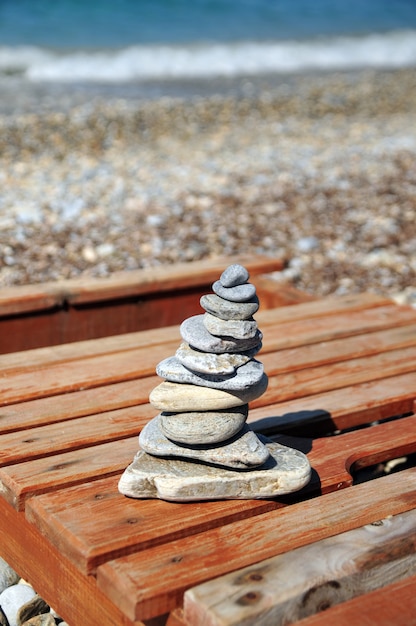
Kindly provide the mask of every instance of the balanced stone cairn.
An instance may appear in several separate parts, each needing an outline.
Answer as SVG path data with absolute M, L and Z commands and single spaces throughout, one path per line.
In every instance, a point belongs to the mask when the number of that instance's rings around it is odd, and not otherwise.
M 183 340 L 174 357 L 170 357 L 157 364 L 156 373 L 165 380 L 152 391 L 149 398 L 151 405 L 161 412 L 146 425 L 139 436 L 139 450 L 133 462 L 124 472 L 118 485 L 122 494 L 137 498 L 155 497 L 173 501 L 187 501 L 220 499 L 267 498 L 298 490 L 309 481 L 311 472 L 308 460 L 302 453 L 255 434 L 247 425 L 248 403 L 260 397 L 267 390 L 268 380 L 261 362 L 254 358 L 262 346 L 262 335 L 253 316 L 259 308 L 259 302 L 254 285 L 248 282 L 249 274 L 245 267 L 235 263 L 226 269 L 212 287 L 214 293 L 202 297 L 200 303 L 206 313 L 188 318 L 181 324 L 180 333 Z

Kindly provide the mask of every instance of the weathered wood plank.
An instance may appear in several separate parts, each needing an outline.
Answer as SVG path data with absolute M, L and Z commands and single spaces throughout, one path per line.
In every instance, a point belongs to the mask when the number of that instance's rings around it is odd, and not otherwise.
M 416 416 L 401 419 L 399 429 L 397 422 L 388 422 L 365 431 L 359 430 L 331 438 L 326 437 L 312 441 L 306 438 L 278 436 L 273 438 L 284 445 L 298 449 L 307 454 L 315 473 L 312 483 L 303 491 L 326 492 L 348 486 L 352 481 L 350 471 L 407 454 L 416 451 Z M 131 461 L 138 448 L 137 436 L 120 440 L 62 453 L 29 460 L 0 468 L 0 481 L 2 496 L 16 508 L 21 511 L 28 497 L 62 489 L 82 483 L 120 474 Z M 85 516 L 80 502 L 77 517 L 79 525 L 84 518 L 85 525 L 89 526 L 89 513 Z M 58 495 L 57 504 L 59 510 L 60 504 Z M 52 515 L 52 508 L 48 511 Z
M 25 519 L 24 514 L 18 513 L 6 502 L 2 502 L 0 520 L 0 554 L 8 563 L 12 563 L 17 572 L 25 579 L 33 582 L 38 593 L 55 609 L 59 603 L 59 613 L 69 624 L 111 626 L 144 626 L 142 622 L 129 620 L 97 587 L 95 577 L 83 575 L 51 545 L 47 543 L 39 531 Z
M 114 353 L 139 348 L 145 346 L 151 346 L 180 340 L 179 330 L 177 325 L 169 327 L 155 329 L 102 338 L 99 342 L 93 339 L 58 346 L 41 348 L 5 355 L 0 355 L 0 372 L 5 373 L 28 369 L 32 370 L 57 363 L 80 359 Z M 314 302 L 301 304 L 295 307 L 283 307 L 273 310 L 273 315 L 265 314 L 268 312 L 260 310 L 256 317 L 260 327 L 266 326 L 277 323 L 282 324 L 297 322 L 323 316 L 334 316 L 353 313 L 380 307 L 386 307 L 390 311 L 391 306 L 386 299 L 376 297 L 371 294 L 361 294 L 357 296 L 353 296 L 337 298 L 327 298 Z M 409 324 L 416 321 L 416 314 L 410 314 Z M 275 345 L 281 349 L 285 347 L 280 343 L 271 342 L 271 348 Z M 407 308 L 405 315 L 405 320 L 408 320 L 409 312 Z M 396 306 L 395 311 L 401 310 Z M 287 327 L 288 332 L 292 329 Z
M 271 432 L 289 432 L 295 434 L 302 433 L 303 436 L 316 436 L 338 430 L 355 427 L 364 424 L 411 412 L 416 412 L 414 405 L 414 397 L 416 393 L 416 377 L 414 371 L 406 374 L 363 383 L 284 402 L 266 405 L 249 411 L 248 422 L 252 428 L 266 434 Z
M 111 277 L 98 279 L 89 277 L 56 281 L 35 285 L 3 288 L 0 294 L 0 316 L 28 312 L 58 305 L 62 306 L 64 302 L 81 303 L 130 297 L 129 296 L 189 287 L 214 281 L 229 263 L 239 262 L 246 266 L 253 276 L 283 269 L 284 259 L 255 255 L 240 255 L 235 257 L 220 257 L 185 263 L 180 263 L 145 269 L 113 273 Z
M 152 347 L 151 351 L 146 347 L 116 353 L 84 358 L 55 364 L 35 371 L 30 370 L 19 372 L 3 372 L 1 404 L 9 404 L 71 391 L 109 384 L 152 374 L 158 361 L 169 355 L 169 348 L 164 344 Z M 274 328 L 265 335 L 263 352 L 266 357 L 264 361 L 268 374 L 273 374 L 272 363 L 276 363 L 280 371 L 285 370 L 285 361 L 273 357 L 267 358 L 267 352 L 281 350 L 289 344 L 294 347 L 338 337 L 347 337 L 351 333 L 356 334 L 353 328 L 360 329 L 362 321 L 351 314 L 349 318 L 350 323 L 347 330 L 343 317 L 331 317 L 321 331 L 309 324 L 310 321 L 285 324 L 279 332 Z M 393 373 L 389 363 L 394 357 L 393 352 L 387 355 L 377 354 L 373 356 L 369 368 L 377 361 L 383 360 L 382 366 L 386 367 L 386 376 L 403 373 L 412 367 L 409 361 L 408 367 L 404 364 Z M 379 313 L 385 309 L 381 307 L 369 312 L 372 316 L 364 326 L 369 333 L 370 326 L 376 332 L 379 328 Z M 403 333 L 401 343 L 413 343 L 414 325 L 411 330 Z M 338 344 L 330 355 L 335 358 L 338 349 L 341 353 L 339 358 L 345 359 L 347 351 Z M 408 311 L 403 309 L 403 316 L 395 316 L 395 325 L 400 326 L 401 321 L 408 320 Z M 411 360 L 413 353 L 410 347 L 403 357 Z M 180 342 L 179 336 L 172 349 L 172 352 Z M 311 348 L 305 354 L 311 359 Z M 355 341 L 351 351 L 357 350 Z M 303 367 L 301 360 L 296 367 Z M 351 382 L 363 382 L 358 379 Z M 303 357 L 301 351 L 297 356 Z M 381 320 L 385 323 L 383 315 Z M 364 345 L 372 343 L 367 341 Z M 305 376 L 300 374 L 298 378 Z
M 393 626 L 416 626 L 416 576 L 410 576 L 402 580 L 383 587 L 379 589 L 354 598 L 346 602 L 337 605 L 303 620 L 301 626 L 350 626 L 356 624 L 362 626 Z M 183 615 L 183 610 L 178 616 Z
M 102 564 L 97 571 L 97 582 L 102 591 L 131 618 L 142 619 L 167 612 L 181 605 L 183 593 L 190 587 L 240 568 L 249 566 L 282 553 L 378 520 L 410 510 L 416 506 L 416 492 L 415 487 L 416 469 L 412 468 L 400 473 L 400 490 L 397 489 L 397 475 L 388 476 L 348 488 L 348 498 L 343 490 L 300 503 L 264 513 L 253 518 L 236 522 L 127 556 Z
M 268 626 L 280 626 L 296 623 L 302 619 L 357 596 L 362 595 L 416 573 L 416 510 L 400 514 L 285 553 L 241 570 L 236 571 L 188 590 L 184 597 L 184 617 L 190 626 Z

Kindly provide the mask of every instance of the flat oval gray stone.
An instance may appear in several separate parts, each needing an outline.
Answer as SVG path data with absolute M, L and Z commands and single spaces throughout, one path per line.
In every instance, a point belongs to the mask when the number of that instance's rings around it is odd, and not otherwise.
M 15 584 L 3 590 L 0 596 L 0 605 L 5 616 L 6 616 L 10 626 L 18 626 L 17 616 L 20 608 L 25 605 L 36 596 L 36 593 L 31 586 L 24 584 Z
M 204 326 L 211 335 L 223 337 L 231 337 L 237 339 L 250 339 L 255 336 L 258 328 L 256 320 L 223 320 L 209 313 L 205 313 L 203 320 Z
M 231 302 L 222 298 L 215 294 L 208 294 L 201 297 L 200 304 L 205 311 L 225 320 L 243 320 L 251 318 L 259 309 L 259 300 L 256 294 L 250 301 L 242 302 Z
M 219 280 L 213 283 L 212 288 L 215 294 L 227 300 L 234 302 L 244 302 L 252 299 L 256 294 L 256 289 L 254 285 L 250 283 L 239 285 L 232 287 L 224 287 Z
M 249 339 L 236 339 L 230 338 L 224 339 L 211 335 L 205 327 L 203 322 L 204 314 L 188 317 L 180 326 L 180 333 L 183 339 L 193 347 L 204 352 L 218 353 L 231 352 L 242 352 L 257 347 L 262 339 L 262 333 L 257 329 L 255 336 Z
M 249 273 L 247 269 L 243 266 L 239 264 L 232 264 L 225 269 L 221 275 L 219 279 L 223 287 L 231 287 L 243 284 L 247 282 L 249 278 Z
M 231 374 L 225 376 L 219 375 L 203 374 L 193 372 L 182 364 L 176 357 L 168 357 L 159 363 L 156 368 L 156 373 L 167 381 L 179 383 L 184 383 L 216 389 L 230 390 L 242 390 L 247 389 L 259 383 L 264 373 L 264 368 L 262 363 L 256 360 L 249 360 L 246 364 L 242 365 Z
M 160 427 L 164 435 L 172 441 L 189 445 L 194 444 L 215 444 L 229 439 L 237 434 L 245 424 L 248 413 L 248 405 L 244 405 L 234 409 L 229 409 L 222 411 L 202 412 L 172 413 L 160 413 Z
M 223 353 L 217 354 L 202 352 L 198 350 L 194 350 L 188 343 L 182 342 L 174 355 L 184 366 L 193 371 L 205 374 L 216 375 L 214 374 L 222 375 L 233 374 L 237 368 L 251 360 L 259 351 L 262 345 L 261 341 L 256 348 L 251 350 L 240 353 Z
M 231 391 L 222 390 L 182 383 L 177 383 L 166 381 L 161 383 L 152 390 L 149 396 L 149 400 L 153 407 L 160 411 L 173 412 L 208 411 L 219 410 L 240 406 L 248 403 L 259 397 L 266 391 L 268 383 L 267 375 L 263 374 L 261 380 L 255 385 L 248 389 Z
M 0 557 L 0 593 L 6 588 L 15 584 L 20 580 L 20 576 L 5 560 Z
M 236 469 L 247 469 L 263 465 L 270 455 L 267 449 L 254 432 L 245 425 L 238 436 L 221 445 L 201 447 L 182 446 L 170 441 L 162 432 L 160 428 L 160 416 L 157 416 L 145 425 L 139 436 L 140 447 L 149 454 L 160 457 L 170 457 L 185 458 Z

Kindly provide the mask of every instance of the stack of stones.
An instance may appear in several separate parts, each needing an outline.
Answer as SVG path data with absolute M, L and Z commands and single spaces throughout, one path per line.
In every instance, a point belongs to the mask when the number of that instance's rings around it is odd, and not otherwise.
M 268 497 L 300 488 L 309 479 L 310 469 L 308 461 L 301 453 L 283 447 L 255 434 L 247 425 L 248 403 L 259 397 L 266 391 L 268 382 L 262 363 L 254 358 L 262 346 L 262 335 L 253 316 L 259 308 L 259 302 L 254 285 L 248 282 L 249 273 L 242 265 L 235 264 L 228 267 L 212 287 L 214 293 L 201 297 L 201 305 L 206 313 L 186 319 L 179 328 L 183 341 L 174 355 L 159 363 L 155 371 L 164 381 L 153 390 L 149 397 L 150 403 L 161 412 L 143 428 L 139 438 L 140 450 L 133 463 L 127 469 L 120 480 L 119 489 L 123 494 L 135 497 L 157 497 L 179 501 L 224 498 Z M 301 471 L 287 480 L 287 467 L 280 461 L 287 460 L 287 450 L 296 457 Z M 274 457 L 279 451 L 279 469 Z

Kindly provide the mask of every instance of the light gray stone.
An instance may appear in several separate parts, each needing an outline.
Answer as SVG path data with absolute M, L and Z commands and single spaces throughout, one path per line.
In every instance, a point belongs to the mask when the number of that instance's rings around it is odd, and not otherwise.
M 21 607 L 26 604 L 36 596 L 34 589 L 30 586 L 25 584 L 15 584 L 5 589 L 0 595 L 0 605 L 5 616 L 6 616 L 10 626 L 19 626 L 18 621 L 18 612 Z
M 177 444 L 165 437 L 160 427 L 160 417 L 159 415 L 145 425 L 139 436 L 140 447 L 149 454 L 160 457 L 174 457 L 192 459 L 204 463 L 213 464 L 236 469 L 248 469 L 262 465 L 268 459 L 269 453 L 267 449 L 254 432 L 245 425 L 237 436 L 228 441 L 216 446 L 186 446 Z
M 222 499 L 246 499 L 271 498 L 297 491 L 306 485 L 310 480 L 311 470 L 308 460 L 304 454 L 294 449 L 288 448 L 280 444 L 271 442 L 260 436 L 268 449 L 270 456 L 263 466 L 249 471 L 237 471 L 180 460 L 155 458 L 140 450 L 134 460 L 124 472 L 119 482 L 119 491 L 124 495 L 136 498 L 159 498 L 170 501 L 183 502 Z
M 254 338 L 258 330 L 256 321 L 254 319 L 246 320 L 223 320 L 209 313 L 205 313 L 203 320 L 204 325 L 210 334 L 221 337 L 231 337 L 235 339 L 249 339 Z
M 234 287 L 224 287 L 219 280 L 213 283 L 212 288 L 215 294 L 227 300 L 234 302 L 244 302 L 252 299 L 256 295 L 256 291 L 255 286 L 250 283 L 247 283 L 242 285 L 238 285 Z
M 17 619 L 19 626 L 25 624 L 29 620 L 33 624 L 41 626 L 45 623 L 52 623 L 46 617 L 44 621 L 42 618 L 45 614 L 49 614 L 50 608 L 48 604 L 37 594 L 32 598 L 18 610 Z
M 222 411 L 177 413 L 160 413 L 160 427 L 163 433 L 167 438 L 176 442 L 189 445 L 196 444 L 215 444 L 229 439 L 238 433 L 244 425 L 248 415 L 248 404 L 241 407 Z
M 5 589 L 10 586 L 16 584 L 20 580 L 20 576 L 10 567 L 6 561 L 0 558 L 0 593 Z
M 149 396 L 149 400 L 153 407 L 161 411 L 174 412 L 205 411 L 220 410 L 239 406 L 249 403 L 262 395 L 267 390 L 268 379 L 266 374 L 263 374 L 261 381 L 248 389 L 229 391 L 222 390 L 182 383 L 177 383 L 166 381 L 160 384 L 153 389 Z
M 156 371 L 159 376 L 171 382 L 184 383 L 216 389 L 221 389 L 229 391 L 247 389 L 259 383 L 264 373 L 264 368 L 262 363 L 256 360 L 251 360 L 237 369 L 231 374 L 226 376 L 197 373 L 193 372 L 182 364 L 176 357 L 169 357 L 159 363 L 156 368 Z
M 220 375 L 225 375 L 234 373 L 237 368 L 251 360 L 259 351 L 262 346 L 261 341 L 256 348 L 251 350 L 240 353 L 222 353 L 216 354 L 203 352 L 193 349 L 187 342 L 182 342 L 175 354 L 176 358 L 186 367 L 192 371 L 199 372 L 203 374 Z
M 243 320 L 251 318 L 259 309 L 259 300 L 257 296 L 246 302 L 231 302 L 214 294 L 208 294 L 201 297 L 200 302 L 201 306 L 205 311 L 225 320 Z
M 218 353 L 231 352 L 243 352 L 249 350 L 258 346 L 262 339 L 262 333 L 257 329 L 255 336 L 249 339 L 236 339 L 230 338 L 224 339 L 211 335 L 206 329 L 203 322 L 204 314 L 200 314 L 187 319 L 180 325 L 180 332 L 182 339 L 195 348 L 204 352 Z
M 247 269 L 243 266 L 239 264 L 232 264 L 225 269 L 221 275 L 219 279 L 223 287 L 232 287 L 243 284 L 247 282 L 249 278 L 249 273 Z

